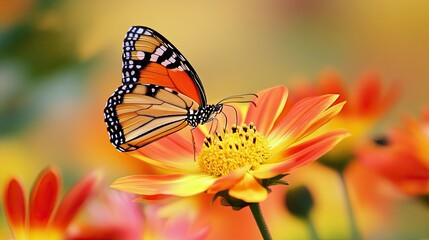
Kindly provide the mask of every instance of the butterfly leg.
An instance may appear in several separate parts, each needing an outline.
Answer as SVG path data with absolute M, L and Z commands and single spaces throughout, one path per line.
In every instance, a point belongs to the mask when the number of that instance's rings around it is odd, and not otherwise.
M 196 161 L 196 147 L 195 138 L 192 131 L 195 127 L 190 130 L 192 139 L 193 149 L 194 155 L 193 153 L 194 157 L 194 161 Z

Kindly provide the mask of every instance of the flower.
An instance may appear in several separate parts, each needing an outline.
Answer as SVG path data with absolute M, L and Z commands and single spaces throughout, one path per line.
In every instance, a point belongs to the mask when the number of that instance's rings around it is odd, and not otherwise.
M 165 202 L 152 202 L 149 204 L 144 205 L 145 224 L 144 235 L 143 239 L 181 239 L 198 240 L 207 239 L 209 231 L 209 226 L 207 221 L 201 221 L 202 213 L 197 205 L 195 207 L 196 199 L 188 198 L 182 198 L 180 199 L 169 199 Z
M 69 240 L 80 239 L 78 240 L 90 239 L 94 240 L 99 239 L 108 239 L 112 240 L 116 239 L 127 240 L 142 239 L 144 217 L 142 212 L 141 205 L 132 201 L 134 197 L 133 195 L 111 189 L 105 189 L 96 197 L 90 200 L 84 207 L 83 211 L 78 215 L 76 220 L 72 226 L 70 227 L 67 235 Z
M 374 141 L 363 143 L 359 146 L 357 153 L 358 160 L 367 167 L 391 182 L 402 192 L 409 195 L 429 195 L 429 189 L 429 107 L 424 112 L 422 120 L 420 121 L 410 117 L 405 118 L 402 127 L 393 128 L 387 133 L 386 137 L 375 139 Z
M 289 109 L 287 114 L 283 113 L 288 94 L 287 88 L 279 86 L 261 92 L 246 109 L 242 108 L 233 108 L 229 105 L 225 105 L 225 114 L 229 122 L 234 118 L 236 124 L 219 134 L 212 134 L 204 139 L 205 133 L 209 133 L 209 127 L 201 126 L 193 131 L 196 142 L 204 142 L 202 148 L 196 143 L 199 153 L 196 157 L 193 144 L 185 139 L 185 130 L 158 141 L 146 147 L 136 151 L 136 157 L 162 168 L 166 174 L 158 175 L 136 175 L 124 177 L 117 180 L 111 185 L 114 188 L 151 198 L 161 197 L 165 195 L 173 195 L 182 197 L 195 195 L 203 192 L 216 193 L 227 191 L 228 195 L 236 199 L 249 203 L 263 202 L 268 196 L 267 183 L 271 179 L 279 180 L 279 176 L 283 176 L 292 170 L 315 160 L 331 149 L 340 141 L 348 135 L 347 130 L 337 130 L 309 137 L 313 133 L 339 113 L 343 106 L 344 102 L 333 105 L 339 95 L 325 95 L 303 99 Z
M 103 191 L 95 198 L 91 199 L 77 218 L 72 227 L 70 227 L 67 236 L 67 240 L 83 240 L 87 239 L 96 240 L 124 240 L 147 239 L 203 239 L 206 235 L 208 229 L 206 225 L 199 226 L 198 230 L 194 231 L 193 227 L 195 220 L 198 215 L 193 212 L 193 206 L 183 201 L 166 202 L 149 204 L 142 204 L 132 201 L 136 198 L 134 195 L 119 191 L 110 188 Z
M 3 205 L 6 216 L 15 240 L 26 239 L 62 239 L 70 223 L 78 212 L 83 204 L 88 200 L 97 189 L 100 178 L 97 174 L 90 175 L 83 179 L 71 188 L 56 208 L 58 196 L 60 192 L 60 175 L 56 169 L 49 167 L 40 174 L 33 186 L 27 208 L 23 186 L 16 178 L 12 178 L 7 184 L 3 196 Z
M 371 132 L 374 128 L 392 107 L 397 100 L 400 90 L 398 84 L 395 83 L 383 88 L 383 84 L 381 79 L 377 73 L 368 73 L 364 74 L 355 82 L 353 86 L 349 86 L 342 80 L 338 74 L 332 71 L 327 71 L 322 73 L 318 81 L 318 85 L 304 85 L 298 86 L 291 97 L 290 106 L 295 102 L 303 98 L 325 94 L 339 94 L 340 96 L 336 101 L 347 101 L 347 103 L 337 117 L 324 126 L 329 129 L 335 129 L 341 126 L 346 126 L 351 133 L 351 137 L 344 140 L 338 146 L 323 157 L 320 162 L 339 170 L 343 170 L 354 157 L 355 146 L 361 141 L 366 140 Z

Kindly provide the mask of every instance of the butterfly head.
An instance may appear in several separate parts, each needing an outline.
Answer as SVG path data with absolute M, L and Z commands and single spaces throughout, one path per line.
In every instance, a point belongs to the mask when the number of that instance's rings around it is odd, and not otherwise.
M 214 118 L 215 116 L 216 118 L 216 115 L 221 113 L 223 109 L 223 104 L 216 104 L 212 106 L 214 107 L 214 110 L 212 114 Z

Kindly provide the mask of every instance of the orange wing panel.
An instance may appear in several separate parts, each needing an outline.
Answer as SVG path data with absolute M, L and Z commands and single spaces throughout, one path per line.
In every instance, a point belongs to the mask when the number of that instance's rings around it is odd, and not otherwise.
M 199 93 L 195 84 L 191 77 L 188 74 L 188 73 L 182 70 L 173 70 L 167 69 L 168 73 L 178 92 L 180 92 L 196 101 L 199 105 L 203 105 L 200 98 Z
M 192 79 L 187 72 L 182 70 L 176 69 L 168 69 L 162 65 L 157 63 L 149 63 L 140 73 L 140 82 L 146 84 L 152 84 L 169 88 L 181 93 L 191 98 L 199 104 L 201 105 L 201 100 L 197 89 Z

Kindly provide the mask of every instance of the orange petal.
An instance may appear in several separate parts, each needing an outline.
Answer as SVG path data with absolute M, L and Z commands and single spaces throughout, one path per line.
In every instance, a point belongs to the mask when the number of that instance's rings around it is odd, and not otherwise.
M 357 83 L 355 87 L 355 93 L 356 93 L 354 101 L 355 105 L 355 111 L 358 116 L 378 116 L 384 113 L 389 110 L 393 103 L 397 101 L 399 94 L 400 90 L 399 85 L 395 83 L 383 94 L 382 87 L 382 83 L 380 78 L 378 74 L 374 73 L 368 73 L 360 79 Z
M 301 139 L 306 137 L 314 132 L 328 122 L 340 112 L 343 107 L 345 103 L 346 102 L 342 102 L 328 109 L 315 118 L 307 127 L 305 130 L 298 139 L 294 139 L 294 141 L 300 141 Z M 272 153 L 275 154 L 282 151 L 290 145 L 288 144 L 294 144 L 291 140 L 287 141 L 283 141 L 283 138 L 279 139 L 272 139 L 269 135 L 268 137 L 269 141 L 276 142 L 278 142 L 272 148 Z
M 26 209 L 25 198 L 23 190 L 22 185 L 17 179 L 13 178 L 9 182 L 4 192 L 3 199 L 4 209 L 10 227 L 14 235 L 15 239 L 25 239 L 25 233 L 24 228 L 25 230 Z
M 191 196 L 205 191 L 215 182 L 216 178 L 214 177 L 203 174 L 176 174 L 172 175 L 136 175 L 124 177 L 117 180 L 110 186 L 114 188 L 123 191 L 133 193 L 140 195 L 160 195 L 158 194 L 181 196 Z
M 59 230 L 64 230 L 68 225 L 73 218 L 78 212 L 80 208 L 91 195 L 96 191 L 100 184 L 101 180 L 101 176 L 97 173 L 93 173 L 83 179 L 72 187 L 64 197 L 61 202 L 59 206 L 53 221 L 53 226 Z
M 381 80 L 378 75 L 373 73 L 374 74 L 368 74 L 360 79 L 361 80 L 356 83 L 355 90 L 356 95 L 354 100 L 356 109 L 355 110 L 358 115 L 366 115 L 372 111 L 374 107 L 374 105 L 378 104 L 381 96 Z
M 199 171 L 199 167 L 194 160 L 194 154 L 184 154 L 175 150 L 174 148 L 170 149 L 158 150 L 152 149 L 148 150 L 146 146 L 136 151 L 128 152 L 129 155 L 159 168 L 171 173 L 187 173 L 191 174 Z M 166 157 L 169 156 L 169 158 L 162 159 L 159 157 Z
M 348 94 L 347 87 L 345 83 L 337 73 L 333 71 L 324 71 L 319 78 L 320 91 L 318 92 L 321 94 L 337 94 L 340 96 L 339 97 L 336 103 L 345 101 L 349 99 Z
M 302 134 L 301 138 L 303 138 L 307 136 L 317 130 L 328 122 L 334 117 L 339 114 L 342 110 L 346 102 L 341 102 L 329 108 L 318 116 L 318 117 L 313 120 L 306 130 L 306 134 Z
M 268 194 L 268 192 L 251 174 L 247 173 L 243 176 L 243 177 L 240 182 L 239 182 L 233 187 L 228 191 L 229 195 L 235 198 L 240 199 L 246 202 L 251 203 L 259 202 L 263 201 L 267 198 Z
M 52 212 L 55 207 L 59 192 L 60 188 L 60 177 L 58 173 L 52 168 L 48 168 L 41 173 L 36 181 L 33 186 L 30 199 L 29 207 L 30 213 L 29 220 L 30 228 L 44 228 L 47 224 L 50 218 Z
M 232 172 L 227 175 L 218 178 L 213 184 L 207 191 L 207 193 L 215 193 L 228 189 L 232 187 L 238 182 L 242 179 L 245 174 L 249 169 L 249 167 L 243 167 Z
M 129 152 L 130 155 L 143 161 L 170 172 L 184 172 L 191 173 L 197 170 L 197 166 L 194 161 L 194 144 L 192 141 L 192 135 L 195 131 L 195 136 L 201 139 L 200 135 L 202 135 L 198 129 L 191 130 L 187 128 L 154 142 L 143 148 L 138 149 L 137 151 Z
M 254 176 L 260 179 L 264 179 L 271 178 L 278 175 L 287 173 L 294 169 L 314 161 L 329 151 L 338 143 L 343 139 L 351 135 L 345 130 L 336 130 L 312 139 L 292 147 L 281 153 L 276 156 L 273 156 L 271 161 L 275 163 L 268 163 L 261 165 L 252 172 Z
M 278 86 L 266 90 L 258 94 L 258 98 L 254 99 L 256 106 L 250 105 L 246 116 L 245 123 L 249 124 L 252 122 L 262 134 L 268 133 L 272 128 L 275 121 L 281 112 L 286 102 L 288 95 L 288 89 L 283 86 Z
M 269 134 L 269 141 L 274 143 L 273 139 L 280 141 L 284 139 L 288 140 L 287 144 L 292 144 L 301 138 L 311 133 L 307 131 L 313 122 L 322 116 L 323 116 L 323 112 L 327 110 L 330 106 L 338 97 L 338 95 L 321 95 L 323 96 L 312 97 L 306 98 L 300 101 L 292 107 L 289 113 L 282 119 L 278 119 L 273 129 Z
M 152 144 L 138 150 L 137 151 L 149 157 L 151 157 L 153 151 L 154 158 L 159 160 L 170 159 L 171 155 L 164 155 L 169 153 L 173 149 L 177 154 L 181 154 L 192 155 L 193 153 L 193 148 L 191 138 L 192 140 L 191 132 L 190 128 L 187 128 L 173 134 L 158 140 Z M 170 151 L 165 151 L 169 149 Z
M 145 196 L 143 195 L 138 197 L 133 200 L 135 202 L 139 202 L 144 203 L 148 201 L 157 201 L 170 198 L 172 196 L 170 195 L 159 194 L 157 195 L 149 195 Z

